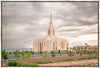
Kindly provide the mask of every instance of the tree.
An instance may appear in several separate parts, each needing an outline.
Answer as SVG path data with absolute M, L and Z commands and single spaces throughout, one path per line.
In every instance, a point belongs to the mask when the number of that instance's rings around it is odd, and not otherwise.
M 8 59 L 8 56 L 6 51 L 4 49 L 2 52 L 2 57 L 4 60 L 6 65 L 6 59 Z
M 88 51 L 88 55 L 92 55 L 92 51 Z
M 67 49 L 69 49 L 68 46 Z
M 73 52 L 68 52 L 68 56 L 74 56 L 76 54 Z
M 72 49 L 71 46 L 70 49 Z
M 47 56 L 47 52 L 45 50 L 43 58 L 46 58 Z
M 83 47 L 80 48 L 83 49 Z
M 22 54 L 23 58 L 30 58 L 31 56 L 31 52 L 25 53 L 27 52 L 23 52 Z
M 31 51 L 32 56 L 34 53 L 34 51 Z
M 86 52 L 87 46 L 86 48 L 85 46 L 85 54 Z
M 61 56 L 61 52 L 62 51 L 58 50 L 59 55 Z
M 55 52 L 53 51 L 51 51 L 51 56 L 54 57 L 55 57 Z
M 84 55 L 83 54 L 82 50 L 81 52 L 80 50 L 80 56 Z
M 43 53 L 41 50 L 40 52 L 41 56 Z
M 20 53 L 17 49 L 14 53 L 15 56 L 18 60 L 20 56 Z
M 11 52 L 8 53 L 11 54 Z
M 73 50 L 76 50 L 75 46 L 74 48 L 73 46 Z
M 98 55 L 98 51 L 96 51 L 95 55 Z

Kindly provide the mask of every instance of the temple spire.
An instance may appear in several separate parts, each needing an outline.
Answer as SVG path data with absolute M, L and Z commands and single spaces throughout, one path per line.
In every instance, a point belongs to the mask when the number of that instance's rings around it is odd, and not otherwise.
M 50 11 L 50 20 L 52 20 L 52 11 Z
M 52 19 L 52 11 L 50 11 L 50 26 L 53 26 Z
M 47 31 L 48 36 L 55 36 L 55 31 L 52 20 L 52 12 L 50 10 L 50 23 L 48 24 L 50 24 Z

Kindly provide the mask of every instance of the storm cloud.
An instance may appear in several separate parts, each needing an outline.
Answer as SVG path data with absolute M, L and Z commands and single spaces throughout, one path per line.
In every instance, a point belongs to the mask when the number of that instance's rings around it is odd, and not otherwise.
M 87 36 L 85 35 L 91 35 L 91 38 L 89 39 L 88 37 L 88 40 L 93 40 L 97 40 L 98 32 L 98 2 L 2 2 L 2 47 L 5 48 L 32 48 L 33 46 L 33 41 L 37 39 L 38 38 L 44 38 L 47 34 L 47 29 L 49 25 L 50 17 L 50 11 L 52 11 L 53 20 L 53 24 L 55 28 L 57 37 L 64 38 L 70 41 L 74 39 L 80 40 L 78 38 L 81 36 L 86 36 L 86 39 L 80 38 L 87 41 Z M 94 34 L 95 36 L 97 38 L 94 38 Z M 92 36 L 93 34 L 93 38 Z

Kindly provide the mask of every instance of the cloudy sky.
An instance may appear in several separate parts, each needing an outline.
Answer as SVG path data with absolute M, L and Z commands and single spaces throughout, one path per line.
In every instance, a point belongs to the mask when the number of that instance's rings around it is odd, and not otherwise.
M 84 41 L 97 41 L 98 37 L 98 3 L 96 2 L 2 2 L 2 47 L 5 48 L 32 48 L 33 44 L 32 46 L 33 41 L 39 38 L 44 38 L 47 34 L 47 29 L 49 25 L 50 17 L 50 11 L 52 11 L 53 20 L 53 24 L 55 28 L 56 32 L 56 36 L 60 38 L 64 38 L 68 40 L 69 42 L 69 43 L 81 41 L 81 42 Z

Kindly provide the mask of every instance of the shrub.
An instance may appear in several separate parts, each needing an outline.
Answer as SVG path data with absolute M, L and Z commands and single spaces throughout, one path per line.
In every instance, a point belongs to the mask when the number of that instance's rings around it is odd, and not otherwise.
M 41 50 L 40 52 L 41 56 L 43 53 Z
M 28 53 L 28 51 L 25 51 L 25 53 Z
M 55 57 L 55 52 L 53 51 L 51 51 L 51 56 L 54 57 Z
M 80 48 L 83 49 L 83 47 Z
M 98 52 L 96 52 L 95 55 L 98 55 Z
M 15 57 L 18 58 L 20 57 L 19 51 L 16 50 L 14 53 Z
M 75 52 L 78 53 L 79 53 L 79 51 Z
M 12 54 L 10 51 L 9 54 Z
M 32 50 L 31 54 L 33 55 L 34 53 Z
M 73 46 L 73 50 L 76 50 L 75 46 L 74 48 Z
M 4 49 L 2 52 L 2 58 L 4 59 L 8 59 L 8 56 L 6 51 Z
M 88 55 L 92 55 L 92 51 L 90 51 L 89 50 Z
M 84 54 L 82 53 L 84 52 L 80 51 L 80 56 Z
M 68 56 L 74 56 L 76 54 L 73 52 L 68 52 Z
M 25 52 L 22 54 L 23 58 L 30 58 L 31 56 L 31 52 L 25 53 Z
M 58 50 L 59 55 L 61 56 L 61 52 L 62 51 Z
M 47 56 L 47 52 L 45 50 L 43 58 L 46 58 Z
M 19 63 L 15 60 L 10 61 L 8 62 L 8 66 L 17 66 L 18 64 Z
M 21 54 L 22 54 L 22 52 L 18 52 Z
M 10 61 L 8 62 L 8 66 L 39 66 L 35 63 L 29 63 L 19 62 L 15 60 Z

